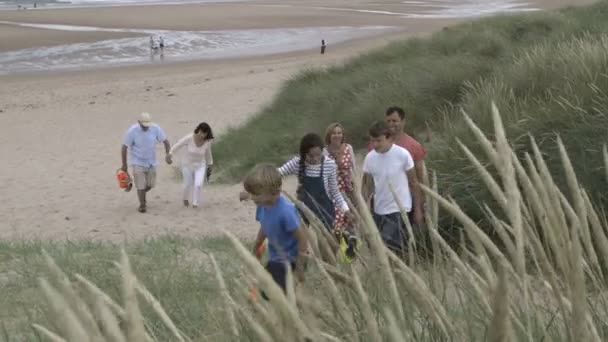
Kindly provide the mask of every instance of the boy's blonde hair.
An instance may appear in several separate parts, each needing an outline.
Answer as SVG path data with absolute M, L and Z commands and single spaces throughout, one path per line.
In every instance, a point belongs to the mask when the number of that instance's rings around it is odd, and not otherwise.
M 282 184 L 282 178 L 276 167 L 271 164 L 259 164 L 254 167 L 245 178 L 243 184 L 245 189 L 248 193 L 256 195 L 269 194 L 277 194 L 281 192 Z

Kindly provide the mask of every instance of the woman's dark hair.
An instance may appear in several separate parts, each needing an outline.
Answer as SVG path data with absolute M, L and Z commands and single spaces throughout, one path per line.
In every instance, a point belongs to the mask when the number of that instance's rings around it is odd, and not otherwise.
M 300 157 L 298 177 L 299 183 L 302 184 L 304 180 L 305 172 L 305 166 L 306 154 L 313 148 L 319 147 L 319 148 L 323 149 L 324 143 L 322 139 L 318 134 L 313 133 L 309 133 L 302 137 L 300 144 L 299 153 Z
M 213 133 L 211 128 L 209 124 L 205 122 L 202 122 L 195 128 L 194 133 L 196 134 L 202 131 L 202 132 L 207 134 L 205 139 L 208 140 L 214 139 Z

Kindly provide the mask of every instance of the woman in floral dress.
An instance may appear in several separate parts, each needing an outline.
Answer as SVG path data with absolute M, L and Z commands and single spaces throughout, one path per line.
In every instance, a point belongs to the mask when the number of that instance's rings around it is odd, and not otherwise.
M 332 123 L 326 128 L 325 140 L 326 146 L 323 151 L 324 155 L 328 156 L 334 160 L 338 167 L 338 176 L 337 178 L 339 190 L 354 204 L 354 187 L 355 167 L 356 163 L 354 151 L 351 145 L 345 142 L 344 127 L 338 123 Z M 334 229 L 337 235 L 347 233 L 345 237 L 349 246 L 351 245 L 351 242 L 356 242 L 356 235 L 354 231 L 353 223 L 343 210 L 336 210 L 336 217 Z

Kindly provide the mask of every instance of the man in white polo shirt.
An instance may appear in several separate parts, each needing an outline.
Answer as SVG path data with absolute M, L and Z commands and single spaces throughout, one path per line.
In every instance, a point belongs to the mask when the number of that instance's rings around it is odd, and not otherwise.
M 156 145 L 161 142 L 164 144 L 166 156 L 165 161 L 171 165 L 171 158 L 168 157 L 170 149 L 170 145 L 163 130 L 158 125 L 151 122 L 149 113 L 143 112 L 140 116 L 137 123 L 131 126 L 128 130 L 124 139 L 121 151 L 122 165 L 122 170 L 127 172 L 127 151 L 130 150 L 129 159 L 133 174 L 134 181 L 140 205 L 138 211 L 142 213 L 146 213 L 146 193 L 152 189 L 155 185 L 156 175 Z
M 400 212 L 399 203 L 408 214 L 408 218 L 412 224 L 420 225 L 423 221 L 422 201 L 415 201 L 412 209 L 412 191 L 415 198 L 421 198 L 422 194 L 418 184 L 413 158 L 407 150 L 393 143 L 389 126 L 383 120 L 373 124 L 369 130 L 370 140 L 373 148 L 366 156 L 363 165 L 363 174 L 362 193 L 366 202 L 373 194 L 373 217 L 387 247 L 399 254 L 404 252 L 407 244 L 407 231 Z M 397 202 L 391 190 L 391 184 L 399 201 Z

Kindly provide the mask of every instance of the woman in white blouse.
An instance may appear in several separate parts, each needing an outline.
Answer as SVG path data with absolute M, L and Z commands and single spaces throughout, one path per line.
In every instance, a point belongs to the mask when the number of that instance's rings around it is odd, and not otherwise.
M 179 150 L 183 147 L 187 147 L 182 157 L 181 164 L 184 186 L 183 202 L 184 206 L 188 207 L 190 203 L 190 199 L 192 199 L 192 205 L 195 209 L 199 206 L 201 193 L 204 182 L 210 174 L 213 161 L 211 145 L 214 138 L 211 127 L 205 122 L 198 124 L 193 133 L 186 135 L 173 145 L 169 153 L 169 158 L 171 158 L 175 152 Z

